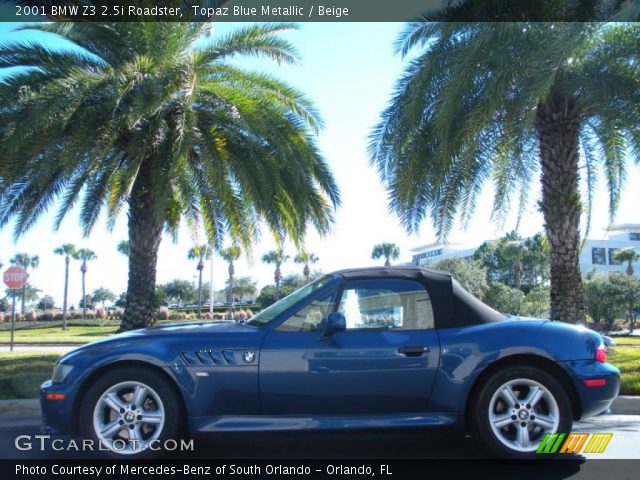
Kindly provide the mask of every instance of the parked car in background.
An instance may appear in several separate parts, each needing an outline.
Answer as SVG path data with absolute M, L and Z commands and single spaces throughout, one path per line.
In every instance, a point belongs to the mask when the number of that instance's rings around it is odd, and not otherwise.
M 63 356 L 55 366 L 52 379 L 41 386 L 44 432 L 54 434 L 82 433 L 121 455 L 143 453 L 151 443 L 185 432 L 193 436 L 232 431 L 422 427 L 448 427 L 470 430 L 478 441 L 496 455 L 515 457 L 531 456 L 546 433 L 569 432 L 573 421 L 607 410 L 619 391 L 619 370 L 607 363 L 602 337 L 593 331 L 558 322 L 502 315 L 466 292 L 449 274 L 425 269 L 393 267 L 343 270 L 325 276 L 287 296 L 244 323 L 216 322 L 148 328 L 121 334 L 79 348 Z M 115 441 L 126 442 L 127 448 L 115 451 Z

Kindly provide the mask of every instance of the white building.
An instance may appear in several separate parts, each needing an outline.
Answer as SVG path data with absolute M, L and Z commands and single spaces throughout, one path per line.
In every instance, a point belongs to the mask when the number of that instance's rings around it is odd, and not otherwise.
M 471 243 L 449 242 L 446 243 L 438 242 L 433 243 L 417 247 L 411 250 L 412 254 L 412 265 L 423 266 L 432 264 L 444 259 L 452 257 L 472 258 L 476 250 L 483 243 Z
M 616 272 L 625 272 L 627 265 L 615 262 L 613 258 L 616 251 L 620 249 L 632 247 L 640 252 L 640 224 L 619 224 L 611 227 L 604 233 L 600 239 L 591 238 L 587 239 L 580 255 L 580 269 L 585 274 L 593 271 L 601 273 Z M 634 271 L 636 276 L 640 276 L 640 262 L 633 263 Z
M 626 271 L 626 265 L 616 263 L 613 258 L 616 251 L 623 248 L 633 247 L 640 252 L 640 224 L 619 224 L 611 227 L 603 233 L 601 238 L 590 238 L 586 240 L 579 258 L 581 273 L 586 274 L 594 271 L 599 273 L 616 272 L 622 272 Z M 435 263 L 443 259 L 453 257 L 472 258 L 476 250 L 483 242 L 470 243 L 450 242 L 446 243 L 436 242 L 412 249 L 412 264 L 422 266 Z M 640 261 L 633 264 L 635 275 L 640 277 Z

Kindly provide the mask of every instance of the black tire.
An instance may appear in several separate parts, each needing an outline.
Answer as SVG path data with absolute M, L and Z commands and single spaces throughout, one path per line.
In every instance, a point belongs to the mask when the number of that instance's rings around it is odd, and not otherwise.
M 164 411 L 164 421 L 154 445 L 155 450 L 149 448 L 136 453 L 124 453 L 116 451 L 117 449 L 107 450 L 103 443 L 102 452 L 110 456 L 118 458 L 134 458 L 149 457 L 162 452 L 161 447 L 167 439 L 178 439 L 183 427 L 182 411 L 179 397 L 172 385 L 159 373 L 149 368 L 134 366 L 135 367 L 118 368 L 108 372 L 98 378 L 89 388 L 80 405 L 79 422 L 80 431 L 83 437 L 93 440 L 94 450 L 98 449 L 101 441 L 94 426 L 94 411 L 103 394 L 113 387 L 124 382 L 138 382 L 152 389 L 158 398 Z M 153 398 L 147 397 L 146 401 L 157 407 Z M 154 435 L 157 427 L 146 426 L 145 429 L 153 429 Z M 115 410 L 109 415 L 116 416 Z M 134 407 L 140 409 L 139 405 Z
M 568 396 L 559 381 L 547 372 L 535 367 L 523 365 L 512 365 L 498 371 L 486 380 L 475 393 L 468 413 L 470 426 L 475 439 L 492 455 L 501 458 L 531 458 L 536 456 L 535 450 L 546 433 L 569 433 L 573 424 L 572 411 Z M 534 382 L 545 388 L 547 392 L 533 409 L 528 409 L 526 404 L 515 403 L 521 408 L 517 410 L 496 392 L 511 381 L 516 394 L 516 400 L 523 400 L 529 392 L 523 384 L 518 381 L 523 380 Z M 548 414 L 551 409 L 555 410 L 558 423 L 557 428 L 544 429 L 534 423 L 536 413 L 540 413 L 538 421 L 543 417 L 546 408 Z M 501 428 L 492 426 L 491 418 L 492 414 L 509 416 L 517 418 L 511 424 Z M 517 440 L 518 428 L 526 429 L 526 437 L 530 439 L 529 451 L 524 452 L 517 449 L 521 444 Z M 532 417 L 523 422 L 520 421 L 521 410 Z M 516 445 L 513 449 L 507 444 L 512 437 Z M 497 395 L 494 405 L 492 406 L 493 395 Z M 498 431 L 498 435 L 494 431 L 494 427 Z M 557 405 L 554 407 L 552 401 Z

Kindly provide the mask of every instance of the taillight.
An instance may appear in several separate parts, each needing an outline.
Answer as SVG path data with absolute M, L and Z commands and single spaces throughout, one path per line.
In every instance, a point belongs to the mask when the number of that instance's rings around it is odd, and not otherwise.
M 588 387 L 598 387 L 605 386 L 606 384 L 606 380 L 604 379 L 592 379 L 590 380 L 584 380 L 584 385 Z
M 606 350 L 604 345 L 601 345 L 596 351 L 596 361 L 600 362 L 601 363 L 605 363 L 606 361 L 607 353 L 606 355 Z

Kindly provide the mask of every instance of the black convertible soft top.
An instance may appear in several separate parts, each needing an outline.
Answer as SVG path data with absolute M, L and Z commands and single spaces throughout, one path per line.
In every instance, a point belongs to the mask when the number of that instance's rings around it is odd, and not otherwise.
M 425 286 L 431 300 L 436 328 L 446 328 L 473 325 L 483 323 L 487 323 L 504 320 L 506 316 L 491 308 L 465 290 L 449 273 L 420 267 L 371 267 L 369 268 L 345 269 L 333 273 L 347 279 L 369 279 L 390 278 L 409 279 L 417 281 Z

